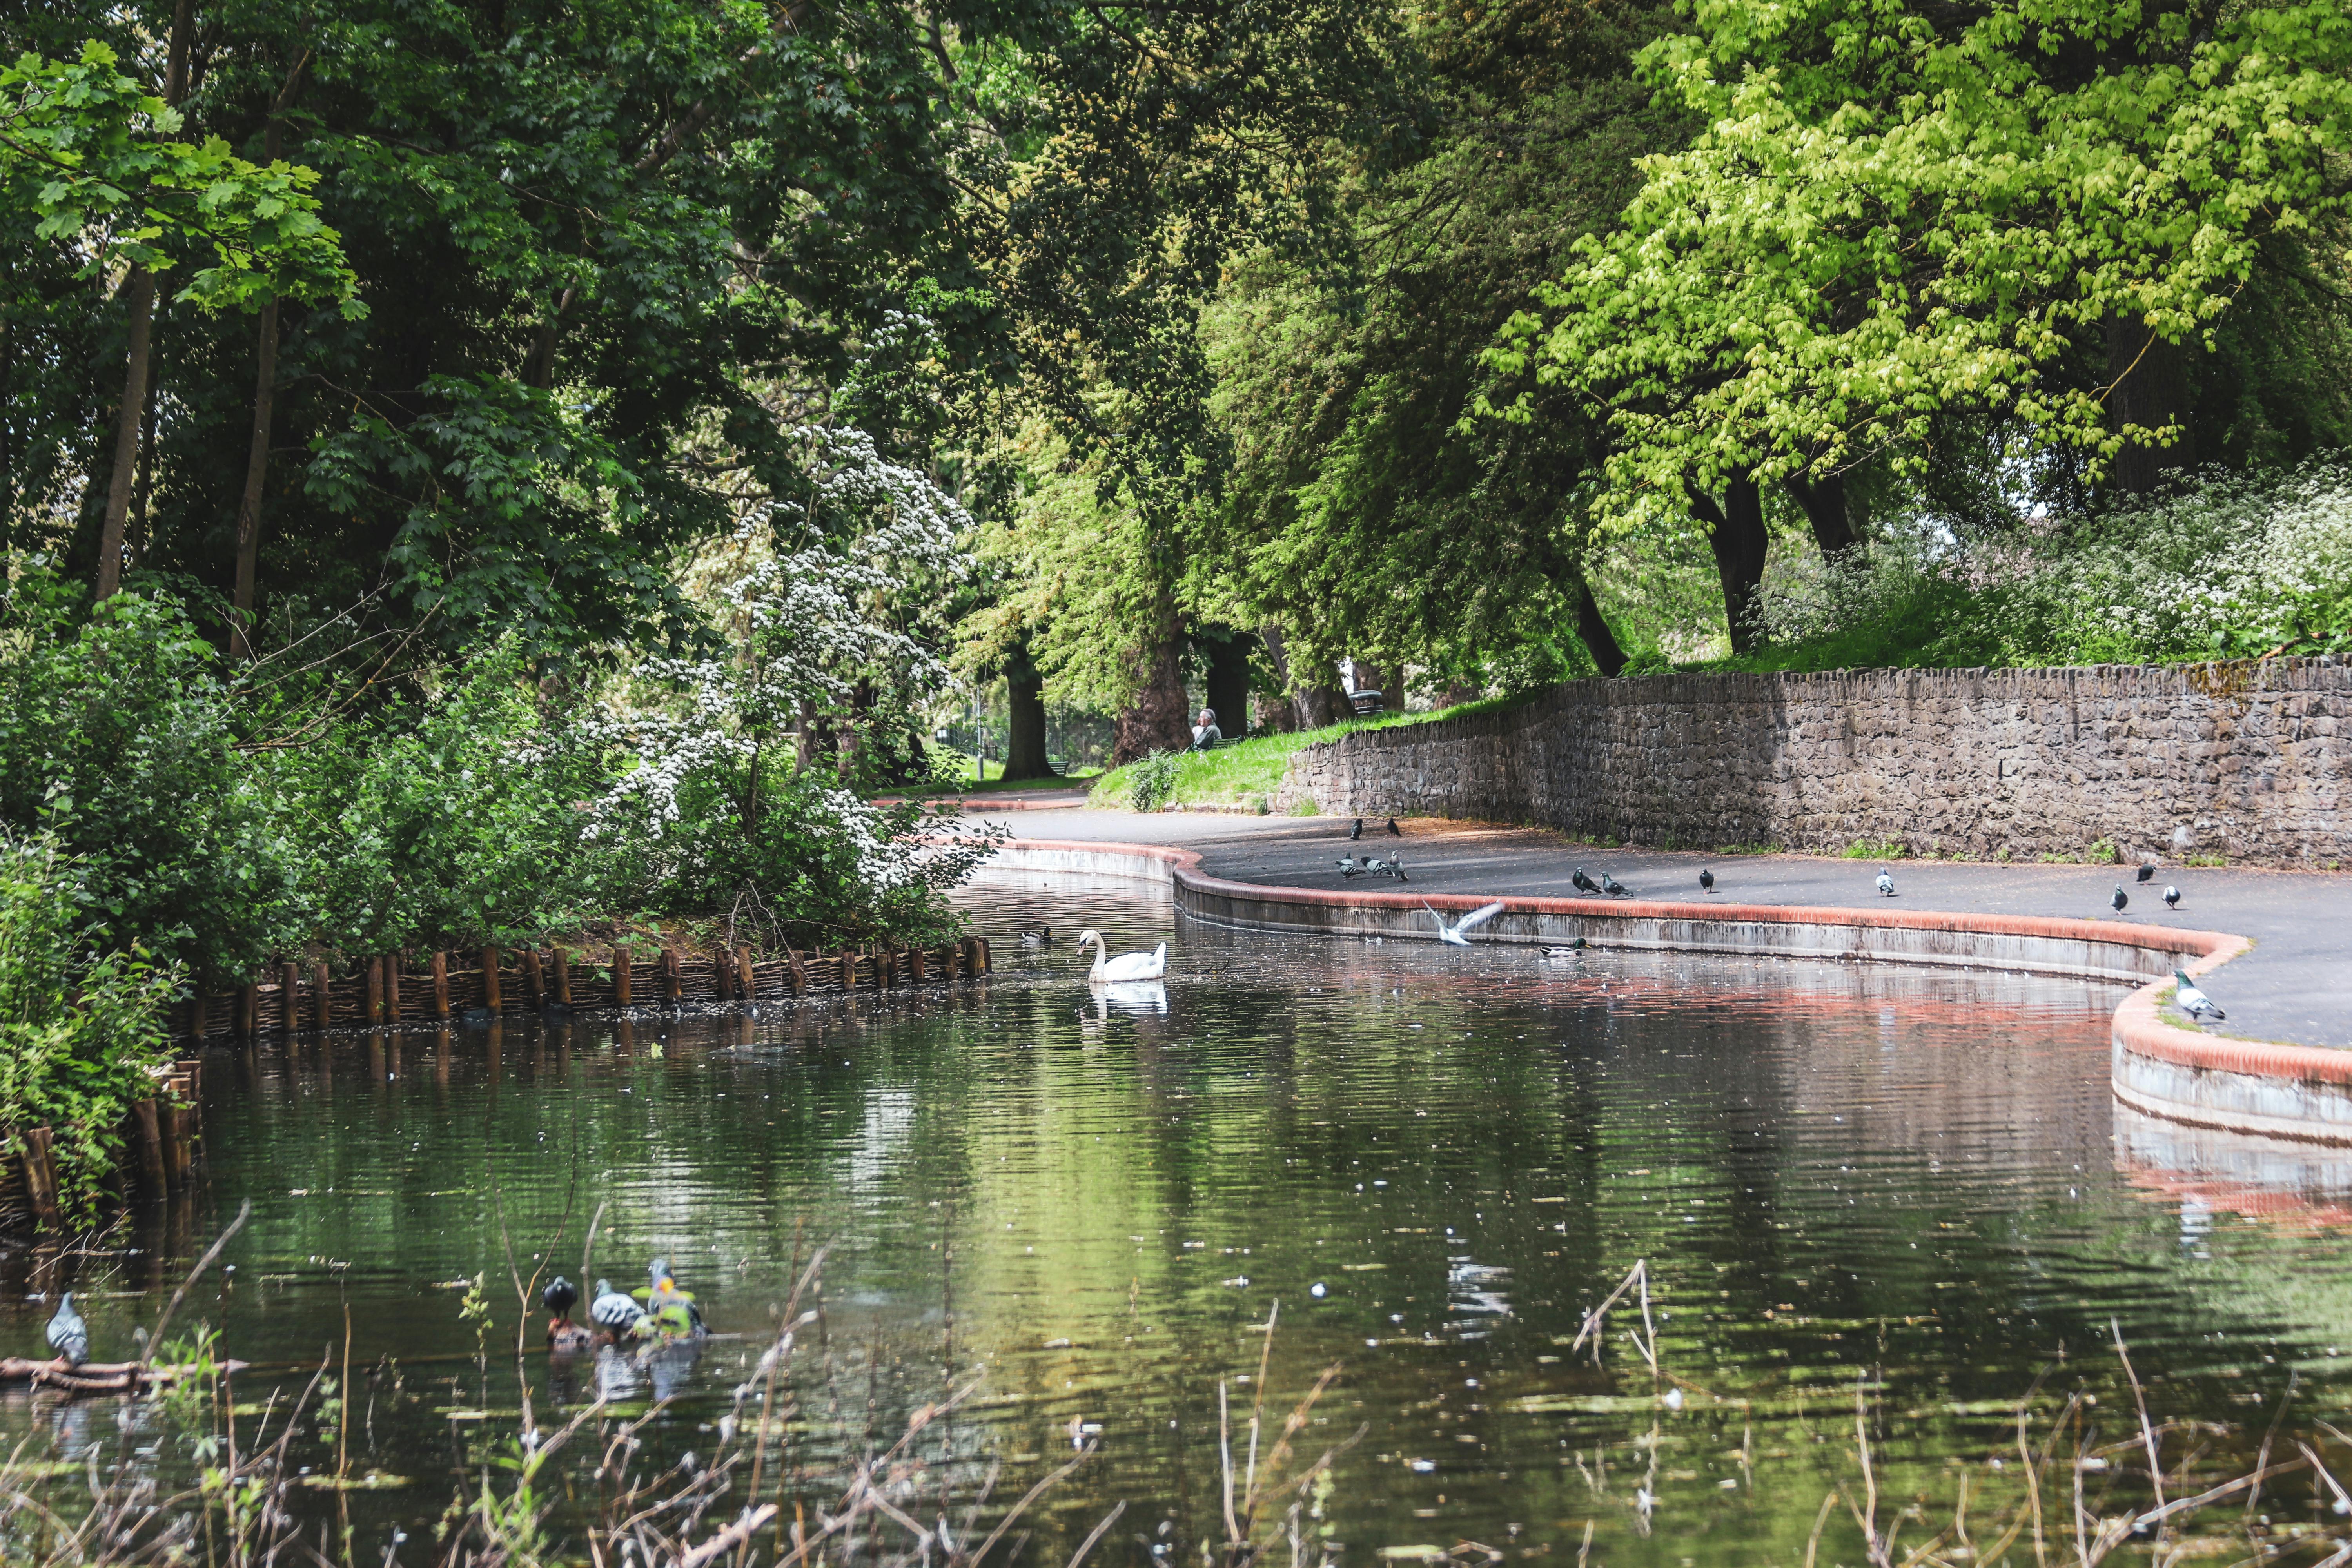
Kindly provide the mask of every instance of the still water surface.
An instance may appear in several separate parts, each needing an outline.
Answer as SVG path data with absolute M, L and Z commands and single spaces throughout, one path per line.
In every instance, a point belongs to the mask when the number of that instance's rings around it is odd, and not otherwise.
M 357 1557 L 377 1562 L 394 1528 L 426 1539 L 458 1472 L 511 1442 L 520 1399 L 508 1356 L 519 1314 L 499 1237 L 578 1278 L 582 1231 L 604 1205 L 593 1271 L 629 1288 L 665 1253 L 719 1331 L 697 1363 L 665 1366 L 656 1451 L 704 1450 L 803 1259 L 823 1245 L 823 1319 L 795 1374 L 813 1428 L 795 1463 L 890 1443 L 910 1410 L 976 1378 L 980 1392 L 923 1441 L 967 1477 L 992 1461 L 1012 1497 L 1100 1427 L 1098 1455 L 1041 1502 L 1023 1562 L 1057 1564 L 1113 1500 L 1131 1502 L 1097 1563 L 1186 1563 L 1219 1536 L 1217 1388 L 1249 1402 L 1278 1302 L 1264 1397 L 1285 1413 L 1327 1366 L 1340 1369 L 1298 1442 L 1310 1454 L 1350 1440 L 1301 1528 L 1345 1563 L 1475 1542 L 1513 1557 L 1552 1554 L 1614 1564 L 1797 1563 L 1828 1488 L 1854 1483 L 1858 1384 L 1884 1496 L 1940 1520 L 1963 1473 L 1987 1512 L 2004 1500 L 2019 1397 L 2091 1392 L 2103 1442 L 2123 1438 L 2130 1394 L 2115 1371 L 2110 1323 L 2126 1336 L 2160 1415 L 2212 1421 L 2213 1474 L 2253 1445 L 2294 1369 L 2298 1416 L 2347 1423 L 2338 1348 L 2352 1342 L 2345 1234 L 2321 1210 L 2248 1218 L 2120 1155 L 2105 1060 L 2112 986 L 1977 974 L 1598 952 L 1551 963 L 1521 948 L 1439 949 L 1232 933 L 1181 921 L 1168 906 L 1092 894 L 1000 889 L 969 896 L 999 958 L 986 984 L 736 1016 L 378 1035 L 215 1056 L 206 1076 L 209 1184 L 190 1205 L 142 1215 L 105 1251 L 7 1258 L 7 1342 L 37 1346 L 44 1289 L 72 1284 L 108 1360 L 245 1197 L 256 1215 L 193 1306 L 254 1369 L 237 1386 L 254 1403 L 352 1344 L 351 1465 L 388 1483 L 348 1497 Z M 1121 950 L 1172 942 L 1165 996 L 1090 999 L 1072 937 L 1090 923 Z M 1646 1259 L 1663 1377 L 1653 1377 L 1615 1313 L 1599 1362 L 1570 1348 L 1585 1311 Z M 0 1428 L 114 1441 L 123 1408 L 14 1396 Z M 595 1371 L 530 1366 L 541 1417 L 593 1397 Z M 496 1309 L 486 1375 L 459 1300 L 479 1275 Z M 144 1462 L 184 1474 L 183 1436 L 151 1422 Z M 1857 1560 L 1858 1533 L 1840 1510 L 1821 1561 Z M 2316 1518 L 2305 1479 L 2264 1504 L 2283 1517 Z M 310 1428 L 296 1462 L 332 1466 L 334 1433 Z M 1060 941 L 1024 951 L 1011 932 L 1043 920 Z

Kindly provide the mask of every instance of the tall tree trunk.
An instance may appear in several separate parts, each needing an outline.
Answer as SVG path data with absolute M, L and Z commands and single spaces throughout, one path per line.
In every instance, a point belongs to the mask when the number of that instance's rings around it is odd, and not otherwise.
M 154 277 L 146 268 L 132 268 L 123 285 L 129 331 L 123 394 L 118 416 L 117 438 L 106 510 L 102 518 L 96 575 L 96 597 L 102 602 L 119 591 L 125 529 L 135 479 L 151 384 L 151 338 L 154 295 Z M 176 107 L 184 95 L 193 20 L 193 0 L 179 0 L 174 11 L 163 95 L 167 104 Z
M 152 274 L 143 268 L 133 268 L 123 284 L 129 329 L 129 342 L 124 386 L 117 417 L 115 447 L 109 493 L 101 522 L 96 574 L 96 596 L 102 602 L 119 591 L 125 527 L 134 485 L 144 422 L 154 285 Z
M 1276 676 L 1276 691 L 1258 694 L 1255 699 L 1255 721 L 1257 729 L 1269 733 L 1289 732 L 1296 729 L 1297 717 L 1288 695 L 1291 680 L 1283 631 L 1278 623 L 1269 620 L 1264 623 L 1259 635 Z
M 1255 638 L 1245 631 L 1229 631 L 1201 637 L 1210 658 L 1205 685 L 1206 705 L 1216 713 L 1216 722 L 1226 738 L 1244 738 L 1249 727 L 1250 658 Z
M 235 575 L 227 650 L 233 660 L 246 661 L 253 658 L 249 636 L 257 597 L 257 549 L 272 426 L 278 342 L 278 302 L 274 297 L 262 307 L 258 324 L 257 387 L 245 484 L 236 521 Z
M 251 659 L 250 632 L 257 598 L 257 549 L 272 430 L 278 340 L 279 302 L 274 293 L 260 310 L 257 343 L 257 377 L 253 423 L 245 484 L 236 521 L 235 574 L 227 652 L 234 660 Z M 272 106 L 265 134 L 264 164 L 275 163 L 281 153 L 283 116 L 299 91 L 311 55 L 307 48 L 299 55 Z
M 1861 542 L 1852 515 L 1844 475 L 1836 474 L 1811 482 L 1794 475 L 1784 481 L 1784 487 L 1808 517 L 1817 546 L 1825 559 L 1834 559 Z
M 1116 717 L 1111 763 L 1116 768 L 1156 750 L 1181 750 L 1192 743 L 1187 699 L 1181 658 L 1181 626 L 1171 606 L 1164 612 L 1147 642 L 1139 645 L 1129 655 L 1136 683 L 1136 697 Z
M 1053 777 L 1046 744 L 1046 716 L 1042 677 L 1024 647 L 1015 650 L 1005 665 L 1008 688 L 1008 725 L 1006 754 L 1003 777 L 1010 780 Z
M 851 696 L 851 713 L 837 735 L 836 778 L 845 788 L 854 788 L 862 784 L 866 756 L 866 741 L 877 695 L 870 681 L 861 678 L 854 686 Z
M 1626 658 L 1609 625 L 1601 614 L 1588 581 L 1579 575 L 1575 585 L 1578 605 L 1578 633 L 1602 677 L 1614 678 L 1622 670 Z
M 795 763 L 795 771 L 806 771 L 836 751 L 836 742 L 830 721 L 821 713 L 814 700 L 803 698 L 799 706 L 799 723 Z
M 1769 548 L 1769 537 L 1763 520 L 1760 492 L 1752 479 L 1743 476 L 1727 483 L 1723 503 L 1695 490 L 1690 493 L 1694 513 L 1709 525 L 1709 538 L 1725 598 L 1731 647 L 1736 656 L 1751 652 L 1762 640 L 1754 618 Z
M 2105 322 L 2106 368 L 2111 388 L 2107 400 L 2109 428 L 2119 431 L 2128 425 L 2156 430 L 2181 420 L 2187 405 L 2186 357 L 2180 347 L 2166 341 L 2140 321 L 2111 312 Z M 2128 495 L 2146 495 L 2158 489 L 2166 469 L 2180 466 L 2189 456 L 2180 447 L 2162 447 L 2131 441 L 2113 459 L 2110 480 L 2116 490 Z

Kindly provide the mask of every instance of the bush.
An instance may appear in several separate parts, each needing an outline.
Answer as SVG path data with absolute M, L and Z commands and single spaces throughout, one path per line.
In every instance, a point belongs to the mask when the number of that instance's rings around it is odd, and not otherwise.
M 1137 761 L 1129 771 L 1129 800 L 1134 811 L 1155 812 L 1172 797 L 1177 781 L 1178 761 L 1176 754 L 1163 750 L 1155 750 Z
M 232 696 L 213 649 L 194 630 L 176 601 L 122 593 L 77 625 L 78 605 L 52 580 L 34 572 L 19 577 L 0 626 L 0 826 L 54 837 L 89 893 L 88 918 L 118 946 L 143 945 L 163 964 L 183 966 L 208 985 L 236 984 L 296 935 L 299 914 L 289 906 L 302 858 L 284 840 L 249 762 L 237 752 Z
M 60 1200 L 70 1215 L 87 1213 L 113 1162 L 129 1103 L 154 1094 L 153 1073 L 168 1060 L 163 1013 L 180 979 L 177 970 L 110 946 L 108 923 L 90 918 L 99 896 L 89 879 L 89 864 L 65 857 L 54 837 L 24 838 L 0 831 L 0 1126 L 9 1130 L 12 1153 L 22 1154 L 22 1130 L 44 1124 L 52 1127 Z

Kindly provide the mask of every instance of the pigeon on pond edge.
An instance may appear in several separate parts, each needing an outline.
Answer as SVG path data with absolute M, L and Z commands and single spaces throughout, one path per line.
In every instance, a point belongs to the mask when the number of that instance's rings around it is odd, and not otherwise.
M 1886 897 L 1896 897 L 1894 881 L 1889 872 L 1883 870 L 1876 876 L 1875 886 L 1879 893 Z
M 79 1366 L 89 1359 L 89 1342 L 87 1323 L 72 1307 L 72 1291 L 67 1291 L 62 1296 L 58 1309 L 47 1324 L 46 1332 L 47 1344 L 69 1366 Z
M 1349 837 L 1349 841 L 1359 841 L 1362 836 L 1363 825 L 1361 817 L 1357 817 L 1353 821 Z
M 2144 864 L 2138 868 L 2137 878 L 2137 883 L 2146 884 L 2151 880 L 2157 868 L 2154 862 Z
M 2168 885 L 2164 890 L 2163 899 L 2168 910 L 2177 910 L 2181 896 L 2177 887 Z
M 2209 1019 L 2218 1022 L 2226 1020 L 2226 1014 L 2179 969 L 2176 969 L 2175 1005 L 2200 1026 Z
M 1704 893 L 1714 893 L 1716 887 L 1716 877 L 1710 868 L 1703 868 L 1699 875 L 1699 881 Z
M 2118 914 L 2122 913 L 2128 905 L 2129 900 L 2122 885 L 2118 884 L 2115 888 L 2109 901 L 2112 909 Z
M 1386 831 L 1391 836 L 1402 837 L 1402 830 L 1399 826 L 1395 818 L 1392 816 L 1387 819 Z
M 1571 878 L 1571 884 L 1579 890 L 1589 894 L 1599 895 L 1601 890 L 1599 885 L 1593 881 L 1583 868 L 1578 866 Z
M 1601 891 L 1612 898 L 1632 897 L 1632 891 L 1615 879 L 1610 871 L 1604 870 L 1601 875 L 1600 886 Z

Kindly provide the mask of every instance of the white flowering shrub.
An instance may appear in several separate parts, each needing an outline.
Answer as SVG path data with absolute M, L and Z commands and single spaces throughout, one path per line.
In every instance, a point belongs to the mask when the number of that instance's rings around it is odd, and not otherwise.
M 2283 473 L 2251 476 L 2208 473 L 2178 492 L 2089 520 L 2072 520 L 1970 545 L 1928 529 L 1874 541 L 1865 558 L 1831 563 L 1811 555 L 1775 564 L 1759 608 L 1767 638 L 1807 663 L 2017 666 L 2171 661 L 2352 650 L 2352 468 L 2328 458 Z
M 948 922 L 940 891 L 961 880 L 984 850 L 928 847 L 918 840 L 919 806 L 877 806 L 856 794 L 857 770 L 808 756 L 801 731 L 819 720 L 860 739 L 906 729 L 909 712 L 950 679 L 923 631 L 940 589 L 966 576 L 970 563 L 956 540 L 971 524 L 962 508 L 918 471 L 887 460 L 863 431 L 801 428 L 811 468 L 806 495 L 749 509 L 733 542 L 734 574 L 710 593 L 729 645 L 714 657 L 645 659 L 620 695 L 593 721 L 625 762 L 594 805 L 589 839 L 635 861 L 651 903 L 713 909 L 744 902 L 807 938 Z

